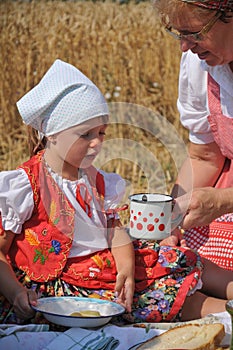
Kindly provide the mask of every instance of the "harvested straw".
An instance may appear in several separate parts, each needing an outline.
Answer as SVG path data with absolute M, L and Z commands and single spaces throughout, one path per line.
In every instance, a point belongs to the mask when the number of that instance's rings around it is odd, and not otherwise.
M 27 129 L 22 123 L 15 105 L 17 100 L 37 83 L 56 58 L 60 58 L 76 66 L 92 79 L 106 96 L 110 102 L 126 102 L 141 105 L 163 116 L 175 126 L 180 135 L 185 137 L 184 131 L 180 126 L 176 107 L 177 87 L 180 53 L 178 44 L 167 36 L 161 27 L 155 12 L 150 2 L 135 4 L 122 5 L 107 2 L 37 1 L 26 2 L 14 1 L 3 1 L 0 5 L 0 28 L 1 32 L 0 49 L 0 91 L 1 96 L 0 123 L 0 170 L 8 170 L 14 168 L 29 157 L 27 142 Z M 118 138 L 134 138 L 156 156 L 161 163 L 166 178 L 168 189 L 175 179 L 176 171 L 168 151 L 145 130 L 138 130 L 119 124 L 111 127 L 108 133 L 109 138 L 117 134 Z M 117 158 L 107 163 L 104 170 L 117 171 L 125 178 L 134 184 L 134 191 L 146 190 L 148 182 L 143 169 L 135 163 Z

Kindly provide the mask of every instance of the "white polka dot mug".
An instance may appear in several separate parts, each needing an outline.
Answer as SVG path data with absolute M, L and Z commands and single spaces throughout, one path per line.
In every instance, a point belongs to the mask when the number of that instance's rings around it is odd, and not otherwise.
M 178 221 L 180 221 L 180 217 L 173 220 L 172 215 L 173 198 L 170 196 L 165 194 L 149 193 L 140 193 L 129 196 L 130 202 L 130 224 L 129 228 L 130 236 L 137 239 L 157 240 L 161 240 L 167 238 L 171 233 L 171 225 Z

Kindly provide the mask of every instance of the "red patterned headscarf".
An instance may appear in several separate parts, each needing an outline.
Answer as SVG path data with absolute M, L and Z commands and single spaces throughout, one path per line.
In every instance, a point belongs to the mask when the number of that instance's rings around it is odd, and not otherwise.
M 192 4 L 198 6 L 203 7 L 208 9 L 217 10 L 228 12 L 233 12 L 233 0 L 220 0 L 216 1 L 206 0 L 197 1 L 193 0 L 181 0 L 184 2 Z

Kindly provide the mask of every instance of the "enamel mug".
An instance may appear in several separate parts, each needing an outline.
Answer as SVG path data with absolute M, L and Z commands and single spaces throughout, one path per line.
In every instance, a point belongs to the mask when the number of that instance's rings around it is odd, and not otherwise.
M 149 193 L 140 193 L 129 196 L 130 202 L 130 223 L 129 228 L 130 236 L 137 239 L 157 240 L 161 240 L 170 236 L 171 232 L 171 224 L 175 223 L 172 219 L 172 214 L 173 198 L 170 196 L 165 194 Z M 177 219 L 174 221 L 178 221 Z

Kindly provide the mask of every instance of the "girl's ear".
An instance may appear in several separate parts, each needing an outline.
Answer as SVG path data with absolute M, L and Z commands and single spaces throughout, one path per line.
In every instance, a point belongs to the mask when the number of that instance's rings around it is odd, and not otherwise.
M 53 144 L 56 144 L 56 135 L 49 135 L 51 136 L 47 136 L 47 140 Z

